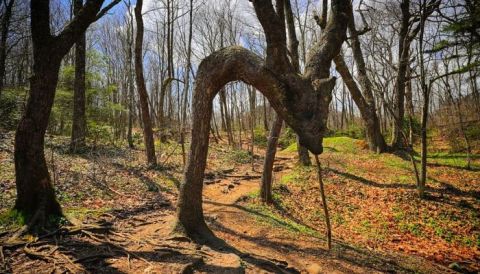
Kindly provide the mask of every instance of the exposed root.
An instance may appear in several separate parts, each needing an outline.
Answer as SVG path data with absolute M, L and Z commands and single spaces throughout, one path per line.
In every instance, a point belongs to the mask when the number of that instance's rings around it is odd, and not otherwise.
M 219 249 L 224 250 L 229 247 L 227 243 L 221 239 L 216 236 L 208 227 L 205 223 L 196 226 L 195 229 L 187 229 L 178 219 L 173 229 L 170 233 L 172 237 L 168 238 L 173 240 L 178 239 L 185 241 L 185 239 L 189 239 L 194 242 L 201 245 L 205 245 L 210 247 L 214 249 Z

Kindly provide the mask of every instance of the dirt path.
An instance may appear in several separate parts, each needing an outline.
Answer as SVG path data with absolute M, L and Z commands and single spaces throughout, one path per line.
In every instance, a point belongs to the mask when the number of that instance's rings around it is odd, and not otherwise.
M 268 222 L 272 217 L 250 208 L 242 203 L 243 197 L 259 189 L 260 181 L 258 172 L 252 172 L 250 165 L 240 165 L 225 175 L 204 187 L 204 208 L 207 222 L 217 235 L 236 250 L 214 250 L 206 246 L 198 245 L 185 238 L 172 238 L 169 234 L 174 220 L 176 197 L 172 194 L 158 193 L 158 199 L 147 200 L 141 207 L 137 205 L 105 214 L 92 221 L 105 225 L 105 230 L 80 230 L 76 233 L 32 243 L 27 249 L 6 250 L 7 264 L 4 268 L 13 272 L 22 273 L 35 269 L 39 273 L 82 273 L 86 272 L 99 273 L 386 273 L 447 273 L 449 270 L 418 258 L 406 257 L 396 254 L 387 255 L 354 247 L 335 240 L 332 251 L 326 251 L 326 242 L 322 239 L 288 229 L 288 224 L 280 221 Z M 275 164 L 282 166 L 285 172 L 291 168 L 295 160 L 282 158 Z M 255 170 L 261 170 L 260 162 Z
M 204 208 L 207 220 L 217 235 L 231 245 L 244 252 L 251 253 L 277 260 L 286 262 L 297 270 L 310 273 L 371 273 L 394 272 L 409 272 L 417 270 L 425 270 L 440 273 L 448 270 L 419 259 L 408 259 L 404 262 L 385 255 L 358 249 L 339 242 L 335 242 L 333 250 L 326 251 L 326 242 L 322 239 L 290 231 L 280 226 L 275 226 L 263 223 L 259 219 L 270 218 L 242 205 L 241 198 L 260 188 L 260 179 L 249 179 L 237 180 L 225 179 L 220 182 L 206 186 L 204 190 Z M 284 168 L 279 174 L 291 169 L 295 160 L 290 158 L 280 158 L 275 164 Z M 235 173 L 245 175 L 262 175 L 257 172 L 252 172 L 249 167 L 237 167 Z M 402 264 L 407 264 L 411 269 L 405 268 Z M 261 167 L 255 169 L 261 170 Z

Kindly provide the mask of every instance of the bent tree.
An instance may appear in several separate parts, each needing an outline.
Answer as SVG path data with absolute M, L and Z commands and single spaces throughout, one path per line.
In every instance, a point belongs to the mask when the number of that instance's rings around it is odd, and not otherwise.
M 299 142 L 317 155 L 323 152 L 322 139 L 325 132 L 328 109 L 336 79 L 330 76 L 330 67 L 333 58 L 338 55 L 342 44 L 346 37 L 346 30 L 351 7 L 349 0 L 333 0 L 331 6 L 331 14 L 324 32 L 317 43 L 310 49 L 304 73 L 300 75 L 288 57 L 285 24 L 285 15 L 283 11 L 284 1 L 290 0 L 277 0 L 274 7 L 271 0 L 252 0 L 256 15 L 265 33 L 267 45 L 265 59 L 242 47 L 236 46 L 225 48 L 215 52 L 203 60 L 199 66 L 194 91 L 192 117 L 192 140 L 189 159 L 180 189 L 177 211 L 177 222 L 174 231 L 188 236 L 198 242 L 217 243 L 217 239 L 205 223 L 202 205 L 203 180 L 207 157 L 213 100 L 216 94 L 228 83 L 234 81 L 242 81 L 253 86 L 265 96 L 277 113 L 299 136 Z
M 101 17 L 119 1 L 116 0 L 102 9 L 103 0 L 87 0 L 85 4 L 77 14 L 63 30 L 57 35 L 52 35 L 50 27 L 50 4 L 48 0 L 31 0 L 31 29 L 33 53 L 33 74 L 30 80 L 30 91 L 25 111 L 16 131 L 14 154 L 17 196 L 15 209 L 21 212 L 28 217 L 34 217 L 42 223 L 46 215 L 62 215 L 61 208 L 55 197 L 54 190 L 52 186 L 44 154 L 44 137 L 48 123 L 55 94 L 62 59 L 76 42 L 82 37 L 89 25 Z

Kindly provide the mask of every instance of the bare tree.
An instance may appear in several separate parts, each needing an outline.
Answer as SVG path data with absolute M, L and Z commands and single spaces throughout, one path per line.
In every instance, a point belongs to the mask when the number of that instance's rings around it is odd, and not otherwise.
M 361 31 L 357 31 L 355 24 L 355 19 L 352 12 L 348 26 L 351 39 L 351 47 L 358 71 L 357 70 L 361 91 L 348 69 L 342 54 L 339 55 L 334 59 L 337 71 L 340 73 L 345 84 L 348 88 L 352 97 L 360 111 L 362 118 L 365 123 L 367 142 L 370 150 L 380 153 L 387 150 L 387 146 L 381 132 L 379 119 L 377 113 L 376 105 L 372 89 L 372 84 L 368 76 L 359 38 L 362 33 L 368 31 L 367 27 Z M 321 19 L 316 16 L 318 24 L 322 26 L 327 19 Z M 322 16 L 326 16 L 324 7 Z
M 150 115 L 148 99 L 148 94 L 146 88 L 143 70 L 143 41 L 144 29 L 142 13 L 143 0 L 137 0 L 137 2 L 134 10 L 135 14 L 136 24 L 135 53 L 135 70 L 137 90 L 139 94 L 143 125 L 144 135 L 144 139 L 146 150 L 147 161 L 149 165 L 156 165 L 156 161 L 155 150 L 152 126 Z

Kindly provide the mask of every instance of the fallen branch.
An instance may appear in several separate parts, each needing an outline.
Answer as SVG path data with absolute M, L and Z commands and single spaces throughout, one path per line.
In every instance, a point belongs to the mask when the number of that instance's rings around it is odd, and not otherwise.
M 248 180 L 249 179 L 257 179 L 261 178 L 261 175 L 221 175 L 222 177 L 235 178 L 239 178 Z
M 324 212 L 325 216 L 327 231 L 327 244 L 329 251 L 331 248 L 332 237 L 330 219 L 327 204 L 325 195 L 324 188 L 322 173 L 322 169 L 321 164 L 319 160 L 318 155 L 315 154 L 315 159 L 317 167 L 318 179 L 320 187 L 320 191 L 322 202 Z

